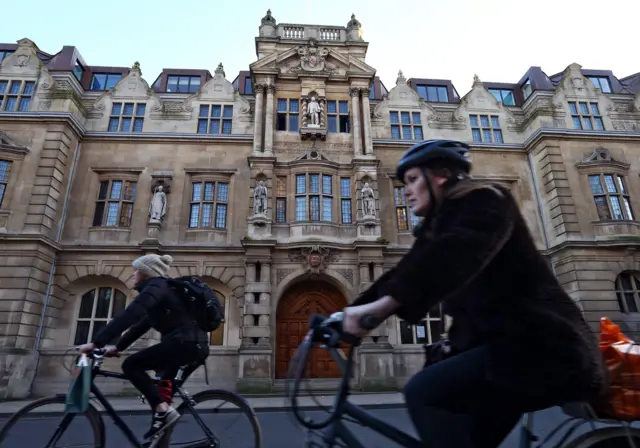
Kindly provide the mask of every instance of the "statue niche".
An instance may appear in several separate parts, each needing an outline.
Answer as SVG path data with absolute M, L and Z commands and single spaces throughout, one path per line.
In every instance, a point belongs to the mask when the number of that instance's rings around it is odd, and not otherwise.
M 320 97 L 314 90 L 307 95 L 302 97 L 302 125 L 300 129 L 300 133 L 303 140 L 310 138 L 315 141 L 318 138 L 325 140 L 327 132 L 325 121 L 325 106 L 326 102 L 324 97 Z

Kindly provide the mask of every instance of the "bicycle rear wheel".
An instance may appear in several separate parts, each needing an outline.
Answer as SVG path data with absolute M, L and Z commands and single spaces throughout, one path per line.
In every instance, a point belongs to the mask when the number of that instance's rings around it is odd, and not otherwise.
M 61 448 L 67 446 L 93 448 L 105 448 L 104 424 L 100 414 L 90 403 L 87 411 L 83 414 L 64 414 L 65 402 L 65 396 L 54 396 L 37 400 L 25 406 L 8 419 L 0 431 L 0 446 L 4 448 L 34 447 L 43 448 Z M 66 426 L 55 443 L 51 443 L 64 422 Z M 79 444 L 79 439 L 87 441 Z
M 586 433 L 567 444 L 564 448 L 623 448 L 640 447 L 640 430 L 635 428 L 630 428 L 620 426 L 612 427 L 602 428 Z M 630 437 L 633 442 L 633 444 L 630 443 Z
M 164 447 L 174 446 L 206 448 L 212 446 L 232 446 L 236 448 L 262 448 L 262 441 L 261 428 L 257 417 L 253 409 L 241 396 L 229 391 L 221 390 L 208 390 L 197 393 L 191 397 L 193 407 L 198 415 L 198 419 L 191 413 L 186 402 L 181 403 L 177 410 L 182 416 L 178 423 L 168 430 L 165 434 L 166 445 Z M 237 424 L 241 418 L 245 421 L 227 433 L 225 429 Z M 215 437 L 213 439 L 207 435 L 207 431 Z M 212 442 L 219 441 L 217 445 Z

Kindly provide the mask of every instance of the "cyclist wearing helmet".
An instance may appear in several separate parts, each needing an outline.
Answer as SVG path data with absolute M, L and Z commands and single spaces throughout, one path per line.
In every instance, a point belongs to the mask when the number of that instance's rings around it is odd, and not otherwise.
M 363 316 L 373 315 L 383 319 L 394 313 L 411 324 L 418 324 L 432 307 L 440 303 L 453 322 L 448 334 L 451 353 L 443 353 L 440 361 L 427 360 L 428 365 L 409 380 L 404 390 L 407 407 L 424 445 L 435 448 L 498 447 L 524 413 L 572 401 L 584 401 L 598 398 L 604 389 L 606 376 L 595 338 L 577 306 L 561 287 L 547 263 L 538 251 L 515 201 L 506 187 L 470 178 L 469 145 L 455 141 L 429 140 L 415 145 L 405 153 L 398 164 L 397 175 L 405 184 L 405 196 L 414 213 L 424 218 L 415 231 L 416 239 L 412 247 L 395 268 L 384 274 L 345 311 L 343 327 L 346 332 L 360 336 L 367 334 L 358 324 Z

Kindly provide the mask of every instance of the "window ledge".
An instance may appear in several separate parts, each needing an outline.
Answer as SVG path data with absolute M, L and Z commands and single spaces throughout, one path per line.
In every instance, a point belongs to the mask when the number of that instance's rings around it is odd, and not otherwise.
M 228 229 L 206 228 L 188 228 L 185 232 L 185 242 L 190 243 L 226 243 L 228 238 Z
M 596 239 L 607 240 L 616 239 L 623 236 L 640 236 L 640 221 L 624 220 L 601 220 L 599 221 L 593 221 L 592 223 L 594 227 Z
M 89 227 L 89 240 L 93 242 L 114 242 L 127 243 L 130 241 L 130 237 L 131 229 L 122 227 Z

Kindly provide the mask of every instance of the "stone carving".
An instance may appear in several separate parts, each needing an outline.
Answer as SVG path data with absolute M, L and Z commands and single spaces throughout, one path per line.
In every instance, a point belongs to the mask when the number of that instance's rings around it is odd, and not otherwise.
M 265 215 L 267 210 L 267 188 L 264 184 L 264 180 L 260 180 L 254 189 L 254 215 Z
M 368 182 L 366 182 L 361 192 L 362 198 L 362 209 L 364 217 L 375 217 L 375 200 L 374 193 L 370 186 Z
M 613 126 L 614 130 L 623 131 L 634 131 L 638 129 L 638 125 L 632 122 L 628 121 L 613 121 Z
M 298 251 L 289 254 L 289 259 L 292 261 L 302 262 L 307 271 L 313 273 L 319 273 L 327 267 L 328 263 L 337 261 L 340 257 L 332 252 L 329 248 L 314 245 L 307 248 L 303 248 Z
M 132 69 L 136 70 L 140 70 L 140 63 L 137 61 L 135 61 L 132 67 Z
M 30 57 L 31 56 L 27 53 L 21 53 L 16 55 L 16 61 L 15 65 L 19 67 L 25 67 L 29 61 Z
M 278 269 L 277 272 L 277 282 L 278 284 L 282 282 L 285 278 L 296 271 L 296 269 Z
M 320 127 L 321 108 L 319 104 L 316 100 L 316 96 L 312 96 L 307 106 L 307 115 L 310 120 L 310 124 L 307 126 L 314 127 Z
M 584 159 L 582 162 L 610 161 L 615 161 L 615 159 L 611 156 L 610 152 L 607 148 L 599 147 L 594 149 L 593 153 Z
M 353 270 L 351 269 L 336 269 L 336 272 L 340 273 L 353 287 L 354 283 L 353 274 Z
M 317 40 L 312 38 L 307 46 L 300 46 L 297 48 L 297 52 L 300 58 L 299 62 L 289 67 L 289 72 L 299 72 L 303 71 L 312 72 L 321 72 L 325 71 L 332 72 L 336 70 L 335 66 L 327 62 L 326 58 L 330 51 L 327 47 L 318 48 L 317 44 Z
M 164 217 L 166 213 L 167 202 L 167 198 L 162 185 L 158 185 L 155 189 L 149 208 L 149 215 L 150 219 L 149 222 L 154 223 L 161 222 Z

